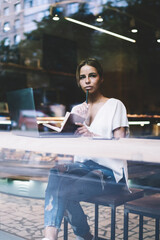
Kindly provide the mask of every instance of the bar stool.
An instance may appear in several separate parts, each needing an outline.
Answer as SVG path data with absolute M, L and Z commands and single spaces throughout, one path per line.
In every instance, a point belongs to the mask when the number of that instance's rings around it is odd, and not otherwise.
M 143 216 L 151 217 L 156 219 L 155 228 L 155 239 L 158 240 L 159 240 L 159 228 L 160 210 L 160 193 L 159 193 L 152 195 L 143 197 L 143 198 L 132 201 L 125 203 L 124 208 L 124 240 L 128 240 L 128 229 L 129 213 L 138 214 L 139 216 L 139 240 L 142 240 L 143 238 Z
M 131 192 L 124 190 L 120 192 L 122 193 L 114 193 L 106 195 L 96 197 L 85 202 L 91 203 L 95 205 L 95 214 L 94 233 L 94 239 L 96 240 L 100 239 L 98 237 L 98 223 L 99 205 L 112 207 L 111 208 L 111 240 L 115 240 L 115 232 L 116 214 L 116 207 L 117 207 L 124 204 L 125 202 L 134 200 L 135 199 L 140 198 L 144 196 L 144 190 L 140 189 L 134 189 L 136 188 L 130 189 L 131 191 Z M 64 240 L 68 240 L 68 223 L 66 219 L 64 217 Z

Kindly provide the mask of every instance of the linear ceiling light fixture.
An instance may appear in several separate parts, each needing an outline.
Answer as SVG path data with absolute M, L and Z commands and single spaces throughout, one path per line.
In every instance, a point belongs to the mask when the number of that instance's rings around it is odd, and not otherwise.
M 100 28 L 86 23 L 76 20 L 72 18 L 65 17 L 66 20 L 80 25 L 96 30 L 102 32 L 106 34 L 108 34 L 121 39 L 132 42 L 133 43 L 137 42 L 135 41 L 137 40 L 132 39 L 116 33 Z

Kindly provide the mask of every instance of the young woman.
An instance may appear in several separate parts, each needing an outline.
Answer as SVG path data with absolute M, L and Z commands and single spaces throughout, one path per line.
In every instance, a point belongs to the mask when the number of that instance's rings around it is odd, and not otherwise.
M 90 232 L 89 226 L 87 222 L 87 217 L 84 213 L 79 202 L 93 197 L 99 195 L 113 191 L 121 191 L 122 187 L 126 186 L 127 176 L 127 166 L 125 161 L 103 158 L 88 158 L 76 156 L 74 158 L 74 163 L 66 165 L 59 165 L 52 169 L 51 168 L 45 199 L 45 238 L 42 240 L 56 240 L 58 237 L 58 233 L 63 217 L 65 216 L 72 227 L 77 239 L 91 240 L 93 237 Z M 90 58 L 82 61 L 77 68 L 76 76 L 78 84 L 88 97 L 87 103 L 85 102 L 76 106 L 72 110 L 72 112 L 84 117 L 85 121 L 84 124 L 77 123 L 78 127 L 75 133 L 81 136 L 92 137 L 118 138 L 125 137 L 128 126 L 128 122 L 126 112 L 126 108 L 120 100 L 105 97 L 101 92 L 101 88 L 103 80 L 103 71 L 99 62 L 96 59 Z

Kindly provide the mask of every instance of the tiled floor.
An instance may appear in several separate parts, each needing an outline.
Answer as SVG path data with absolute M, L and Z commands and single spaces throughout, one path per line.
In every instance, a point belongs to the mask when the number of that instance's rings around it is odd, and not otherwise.
M 0 193 L 0 240 L 39 240 L 43 238 L 43 233 L 44 199 L 34 199 L 14 196 Z M 110 208 L 100 206 L 99 230 L 99 236 L 103 237 L 109 240 L 110 238 Z M 130 213 L 129 234 L 129 240 L 138 240 L 138 216 Z M 116 240 L 123 240 L 123 206 L 117 208 L 116 233 Z M 144 218 L 144 240 L 154 240 L 154 220 L 149 218 Z M 87 204 L 82 203 L 85 213 L 89 215 L 88 220 L 91 227 L 91 231 L 94 232 L 94 208 L 92 204 Z M 76 239 L 70 227 L 69 228 L 69 240 Z M 62 228 L 59 234 L 59 240 L 63 240 L 63 223 Z

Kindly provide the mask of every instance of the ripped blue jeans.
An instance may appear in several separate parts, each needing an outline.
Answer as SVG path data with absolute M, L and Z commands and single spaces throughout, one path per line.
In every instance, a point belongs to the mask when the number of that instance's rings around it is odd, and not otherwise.
M 45 196 L 45 207 L 44 220 L 45 226 L 53 226 L 59 229 L 63 218 L 65 216 L 67 220 L 71 225 L 75 235 L 83 237 L 91 230 L 87 222 L 87 217 L 84 212 L 79 202 L 88 200 L 95 196 L 101 195 L 108 192 L 113 191 L 119 191 L 122 185 L 115 182 L 113 171 L 96 163 L 91 160 L 87 161 L 83 163 L 76 162 L 67 165 L 67 171 L 62 173 L 55 167 L 50 170 L 49 178 Z

